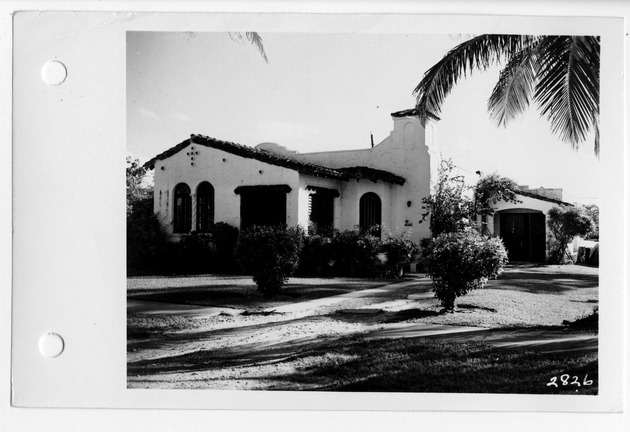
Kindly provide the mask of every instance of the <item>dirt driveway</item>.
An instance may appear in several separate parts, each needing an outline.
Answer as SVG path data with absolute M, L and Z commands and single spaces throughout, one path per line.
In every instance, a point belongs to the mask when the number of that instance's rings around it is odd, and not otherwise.
M 596 355 L 597 337 L 593 335 L 566 335 L 560 327 L 563 320 L 574 320 L 589 313 L 597 302 L 598 277 L 596 269 L 574 266 L 518 267 L 509 268 L 499 280 L 490 282 L 486 289 L 473 292 L 459 300 L 457 313 L 440 315 L 440 305 L 433 297 L 431 281 L 423 275 L 413 275 L 400 282 L 306 301 L 289 303 L 284 306 L 250 311 L 228 307 L 143 301 L 135 283 L 128 313 L 128 387 L 133 388 L 175 388 L 262 389 L 289 386 L 300 389 L 295 383 L 279 383 L 277 378 L 291 375 L 322 362 L 322 358 L 310 359 L 299 354 L 342 338 L 415 337 L 449 337 L 455 340 L 482 340 L 487 343 L 514 348 L 526 344 L 532 349 L 546 350 L 573 349 Z M 527 328 L 532 326 L 557 326 L 543 330 Z M 338 362 L 344 359 L 328 358 L 326 362 Z M 168 290 L 168 279 L 162 282 Z M 322 385 L 326 385 L 326 378 L 322 377 Z M 195 277 L 186 283 L 195 283 Z

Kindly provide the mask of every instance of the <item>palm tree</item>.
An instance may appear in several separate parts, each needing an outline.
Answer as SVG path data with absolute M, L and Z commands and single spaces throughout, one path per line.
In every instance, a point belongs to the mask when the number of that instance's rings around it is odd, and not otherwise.
M 599 87 L 600 37 L 585 36 L 479 35 L 457 46 L 447 53 L 441 60 L 428 70 L 413 92 L 417 99 L 416 108 L 423 124 L 428 118 L 437 118 L 444 100 L 456 83 L 474 69 L 485 70 L 494 63 L 506 63 L 488 101 L 488 109 L 490 116 L 498 126 L 504 126 L 527 108 L 533 98 L 541 113 L 551 124 L 552 131 L 575 149 L 586 140 L 589 131 L 594 130 L 594 152 L 599 157 Z

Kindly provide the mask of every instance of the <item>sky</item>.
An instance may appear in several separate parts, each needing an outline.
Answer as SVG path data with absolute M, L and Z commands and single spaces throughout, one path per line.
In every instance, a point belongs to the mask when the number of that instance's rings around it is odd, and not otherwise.
M 274 142 L 300 152 L 369 148 L 372 133 L 376 145 L 388 136 L 393 127 L 390 113 L 415 107 L 413 91 L 425 72 L 454 46 L 468 39 L 471 35 L 261 33 L 269 63 L 265 62 L 254 46 L 240 41 L 229 33 L 128 32 L 127 40 L 127 152 L 143 162 L 188 138 L 193 133 L 251 146 L 264 142 Z M 457 84 L 444 103 L 438 125 L 439 147 L 443 157 L 451 159 L 472 185 L 478 177 L 475 172 L 498 173 L 530 187 L 563 188 L 565 202 L 599 203 L 599 162 L 593 153 L 593 136 L 584 142 L 577 151 L 551 133 L 550 126 L 533 105 L 522 117 L 515 119 L 505 128 L 494 126 L 487 112 L 487 102 L 501 69 L 497 66 L 482 72 L 475 72 Z

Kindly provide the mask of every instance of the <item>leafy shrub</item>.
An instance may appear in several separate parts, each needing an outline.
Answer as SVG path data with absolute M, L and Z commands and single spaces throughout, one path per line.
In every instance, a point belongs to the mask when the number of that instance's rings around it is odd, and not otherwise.
M 254 281 L 264 296 L 268 297 L 278 293 L 288 278 L 296 270 L 299 260 L 299 253 L 302 247 L 303 231 L 299 228 L 289 228 L 282 226 L 253 226 L 242 231 L 239 237 L 236 254 L 238 260 L 245 272 L 253 274 Z
M 183 234 L 171 250 L 173 255 L 170 256 L 170 261 L 172 268 L 176 273 L 187 274 L 212 273 L 217 254 L 216 248 L 212 241 L 211 235 L 206 233 L 192 232 L 187 234 Z
M 587 234 L 585 238 L 587 240 L 592 240 L 596 241 L 599 240 L 599 206 L 592 204 L 583 206 L 585 213 L 589 215 L 593 222 L 593 227 L 592 231 Z
M 517 199 L 515 191 L 518 187 L 514 181 L 506 177 L 494 173 L 481 177 L 478 181 L 474 189 L 475 205 L 475 209 L 476 213 L 482 216 L 492 216 L 495 212 L 494 207 L 498 202 L 503 201 L 517 204 L 523 202 Z
M 362 232 L 358 230 L 348 230 L 335 233 L 334 237 L 323 236 L 312 233 L 304 238 L 304 245 L 300 257 L 299 274 L 307 276 L 328 276 L 332 274 L 338 276 L 359 277 L 398 276 L 403 266 L 410 263 L 412 258 L 419 252 L 418 245 L 410 241 L 408 232 L 397 235 L 387 233 L 385 239 L 381 240 L 375 233 L 378 228 Z M 387 261 L 384 265 L 378 257 L 383 252 L 387 257 Z
M 547 221 L 550 233 L 548 240 L 548 262 L 555 264 L 560 264 L 566 262 L 573 262 L 573 260 L 567 253 L 567 247 L 575 237 L 585 237 L 595 229 L 595 226 L 592 219 L 583 208 L 570 206 L 557 206 L 550 209 L 547 214 Z
M 329 276 L 333 270 L 332 247 L 331 249 L 332 240 L 330 237 L 314 234 L 303 237 L 303 247 L 300 254 L 297 274 L 305 276 Z
M 401 274 L 403 266 L 409 264 L 420 251 L 419 246 L 410 239 L 408 231 L 397 235 L 395 235 L 388 233 L 382 243 L 381 250 L 386 253 L 387 259 L 387 271 L 389 275 L 396 276 L 402 275 Z
M 126 156 L 126 188 L 127 210 L 127 216 L 130 216 L 136 204 L 145 199 L 153 196 L 152 188 L 153 187 L 146 183 L 148 175 L 147 169 L 143 167 L 138 159 L 133 160 L 130 156 Z M 154 202 L 151 199 L 151 210 Z
M 365 277 L 376 277 L 380 272 L 381 261 L 377 258 L 381 247 L 381 242 L 380 238 L 372 234 L 371 229 L 361 233 L 359 230 L 347 230 L 338 233 L 333 237 L 330 247 L 330 255 L 333 265 L 333 270 L 336 276 Z
M 467 229 L 459 232 L 444 233 L 433 239 L 425 256 L 425 262 L 428 273 L 433 280 L 435 295 L 446 310 L 452 310 L 455 305 L 455 299 L 466 294 L 473 289 L 483 288 L 488 279 L 495 279 L 502 271 L 508 260 L 505 248 L 501 240 L 497 238 L 489 238 L 481 235 L 473 229 Z
M 312 221 L 309 221 L 307 231 L 310 237 L 312 235 L 317 235 L 326 238 L 332 238 L 335 233 L 334 225 L 330 224 L 318 224 Z
M 177 243 L 173 244 L 169 249 L 167 267 L 173 272 L 183 274 L 216 273 L 228 273 L 237 271 L 238 267 L 236 263 L 235 250 L 238 237 L 238 229 L 226 223 L 218 222 L 212 226 L 208 233 L 202 233 L 196 231 L 182 235 Z
M 465 184 L 463 176 L 454 174 L 455 164 L 449 159 L 442 161 L 439 168 L 437 181 L 430 196 L 422 198 L 421 202 L 426 211 L 422 216 L 422 223 L 429 217 L 430 229 L 433 237 L 436 237 L 442 233 L 455 232 L 460 230 L 467 226 L 474 217 L 474 201 L 465 194 L 470 188 Z
M 127 246 L 127 271 L 129 275 L 150 272 L 150 273 L 162 270 L 165 262 L 168 245 L 167 235 L 153 211 L 153 198 L 151 194 L 148 197 L 134 200 L 128 203 L 127 224 L 126 228 Z
M 211 233 L 212 242 L 216 250 L 216 254 L 214 271 L 218 273 L 229 273 L 237 271 L 238 269 L 235 256 L 239 230 L 235 227 L 223 222 L 217 222 L 212 226 Z

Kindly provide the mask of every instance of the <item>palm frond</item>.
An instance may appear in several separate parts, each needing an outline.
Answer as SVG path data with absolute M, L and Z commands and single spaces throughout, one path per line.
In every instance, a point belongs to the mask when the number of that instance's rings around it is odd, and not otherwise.
M 228 32 L 229 37 L 235 42 L 239 42 L 242 43 L 243 41 L 243 37 L 242 33 L 238 32 Z
M 258 50 L 261 56 L 262 56 L 266 63 L 268 63 L 268 59 L 264 48 L 263 41 L 260 35 L 256 32 L 246 32 L 246 36 L 247 40 L 255 46 Z
M 491 119 L 493 119 L 497 126 L 506 126 L 509 120 L 513 119 L 529 107 L 531 96 L 535 87 L 535 76 L 537 69 L 537 43 L 532 43 L 531 45 L 516 53 L 511 57 L 501 73 L 498 81 L 488 101 L 488 109 Z
M 544 37 L 539 47 L 539 66 L 535 98 L 543 115 L 551 122 L 552 132 L 558 134 L 562 140 L 569 142 L 573 148 L 577 148 L 579 144 L 585 140 L 591 128 L 598 123 L 599 103 L 599 39 L 595 37 L 573 36 Z M 595 153 L 599 153 L 599 144 L 596 138 Z
M 594 153 L 599 159 L 600 145 L 599 122 L 599 115 L 596 116 L 593 126 L 594 130 Z
M 432 116 L 438 116 L 445 98 L 449 94 L 460 78 L 464 77 L 474 69 L 485 70 L 492 64 L 519 51 L 532 39 L 528 36 L 506 35 L 480 35 L 457 46 L 450 51 L 437 63 L 426 72 L 423 78 L 413 91 L 416 96 L 416 108 L 423 123 Z
M 228 32 L 231 39 L 237 42 L 241 42 L 242 43 L 245 39 L 249 42 L 256 47 L 259 53 L 266 63 L 269 62 L 265 51 L 263 41 L 261 36 L 256 32 L 245 32 L 245 36 L 240 32 Z

